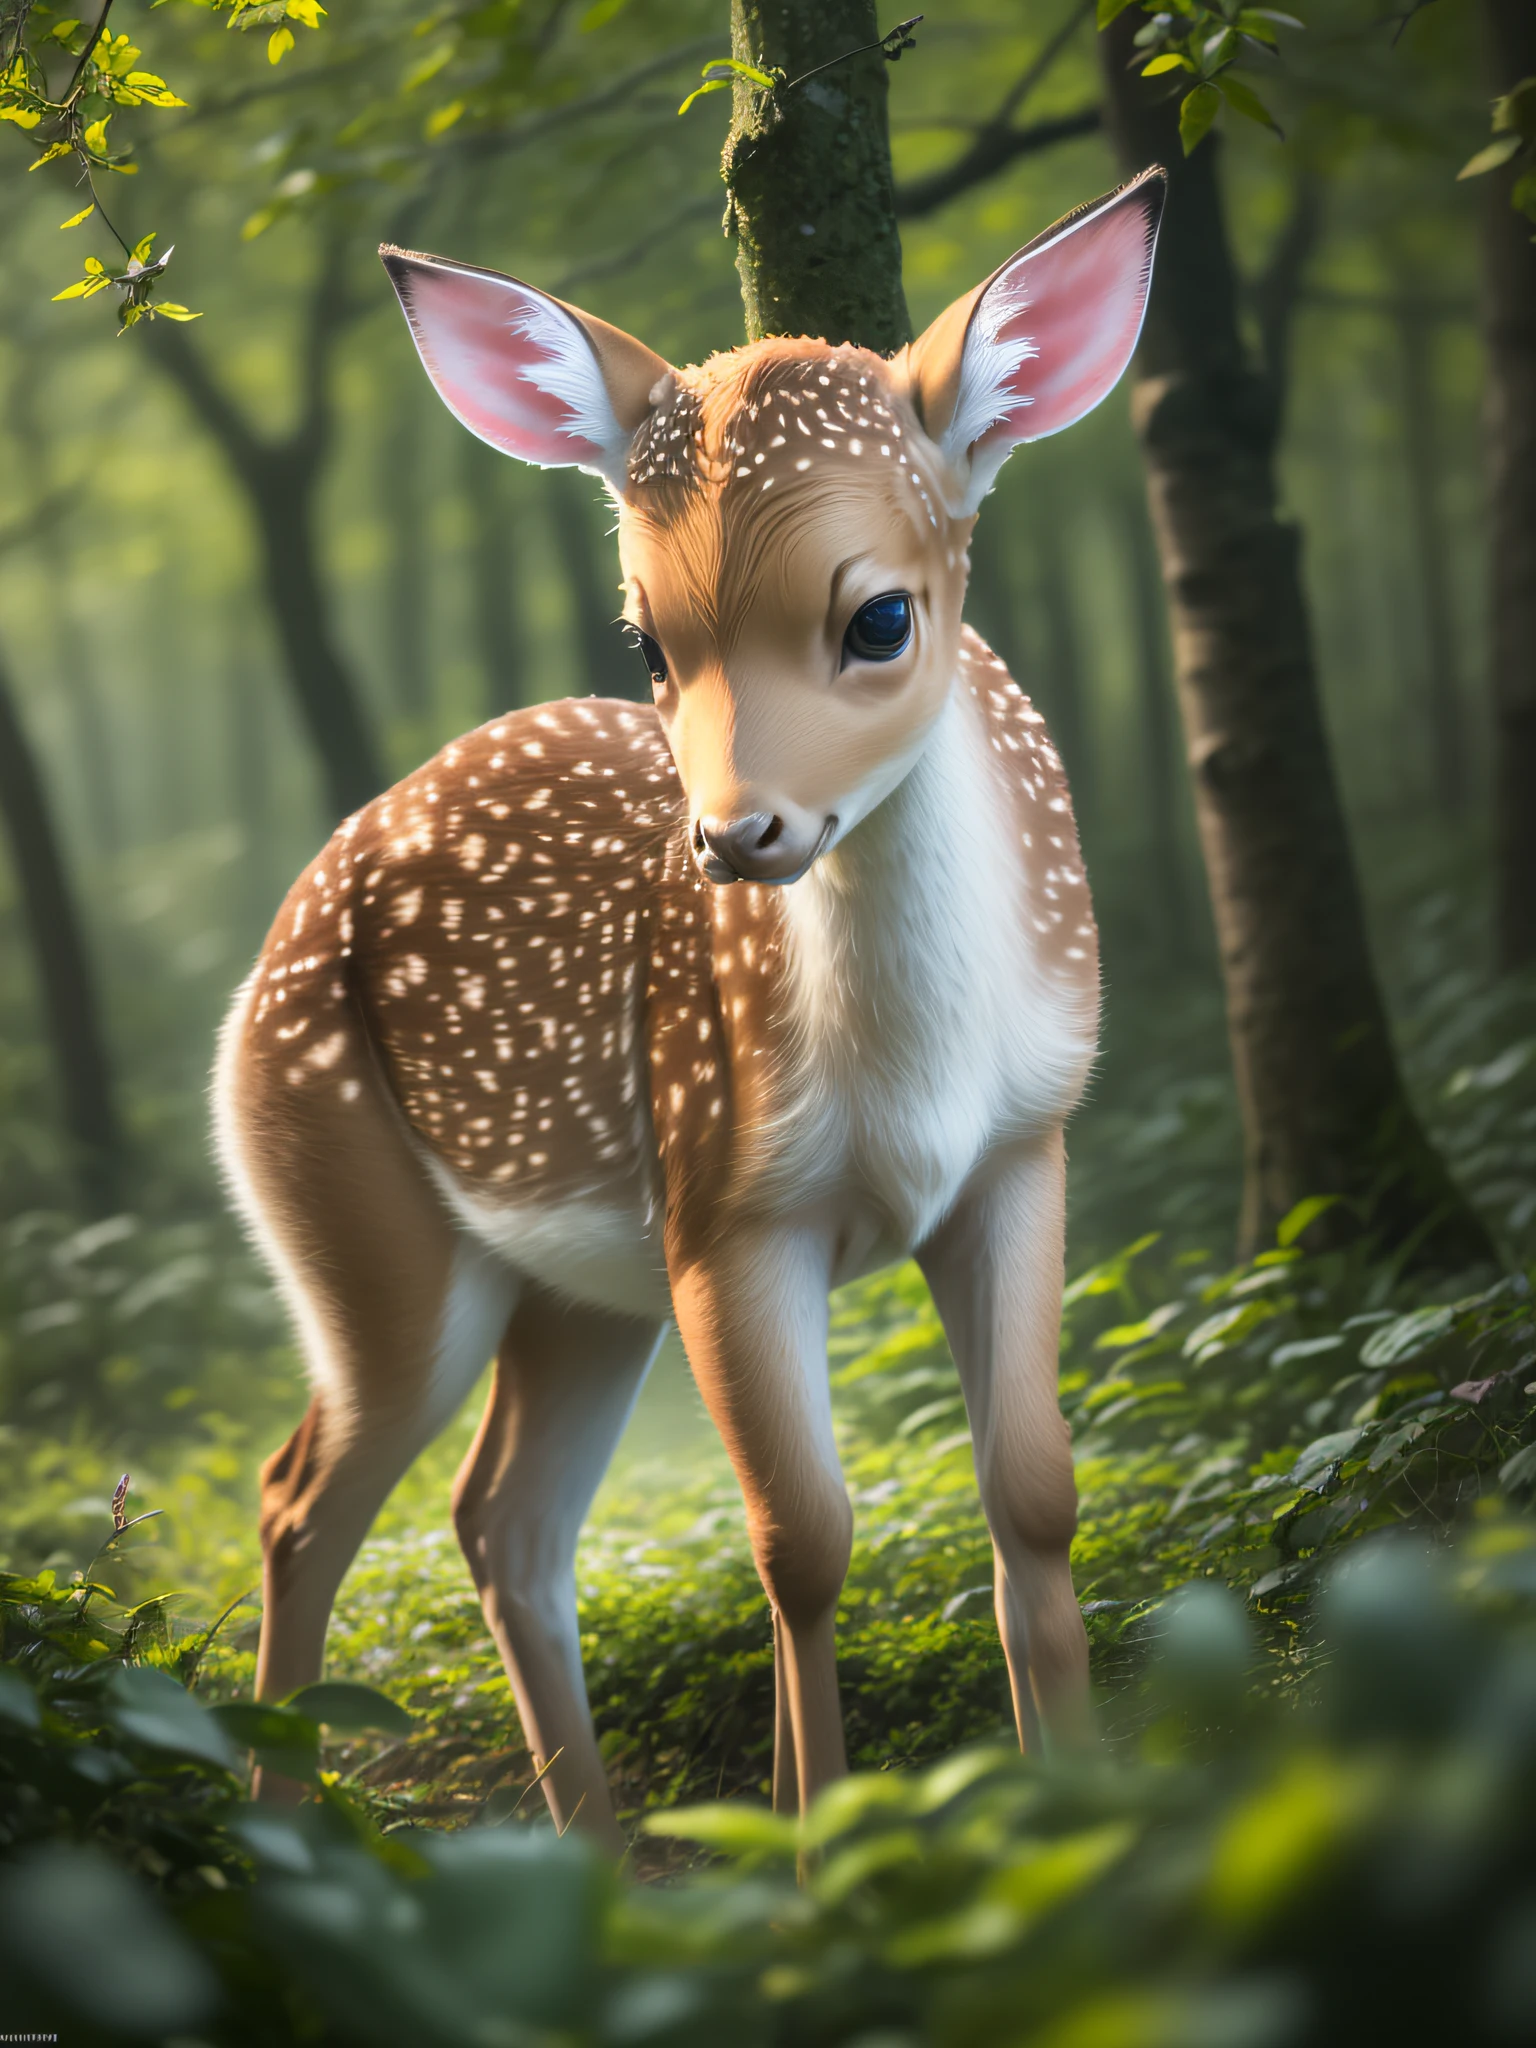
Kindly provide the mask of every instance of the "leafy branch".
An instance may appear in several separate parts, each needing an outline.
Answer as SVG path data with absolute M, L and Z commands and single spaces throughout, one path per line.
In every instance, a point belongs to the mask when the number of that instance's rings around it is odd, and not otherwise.
M 920 14 L 903 20 L 883 36 L 844 52 L 813 67 L 791 81 L 780 67 L 761 68 L 734 58 L 711 60 L 702 67 L 701 76 L 704 82 L 687 96 L 678 109 L 679 116 L 684 115 L 697 100 L 710 93 L 732 87 L 738 78 L 767 92 L 790 92 L 837 65 L 859 55 L 878 50 L 887 61 L 897 62 L 904 51 L 916 47 L 912 31 L 925 17 Z
M 108 136 L 109 125 L 120 110 L 144 107 L 167 111 L 188 105 L 159 74 L 140 67 L 141 50 L 126 33 L 115 33 L 108 24 L 115 0 L 104 0 L 92 22 L 61 15 L 40 0 L 0 0 L 0 119 L 22 133 L 36 152 L 30 171 L 61 160 L 70 163 L 88 199 L 59 224 L 66 232 L 97 216 L 122 252 L 122 268 L 111 268 L 97 257 L 86 258 L 83 276 L 54 299 L 88 299 L 112 287 L 119 293 L 119 332 L 156 315 L 183 320 L 198 317 L 182 306 L 152 299 L 173 251 L 153 257 L 154 232 L 130 243 L 106 209 L 97 180 L 105 171 L 132 176 L 137 170 L 131 147 L 115 151 Z M 325 10 L 317 0 L 190 0 L 190 4 L 227 15 L 230 29 L 270 28 L 267 57 L 274 66 L 295 44 L 290 22 L 317 29 Z M 65 58 L 71 60 L 67 74 L 56 86 L 51 74 Z
M 1183 88 L 1179 122 L 1180 142 L 1187 157 L 1208 133 L 1224 102 L 1241 115 L 1283 137 L 1280 127 L 1261 98 L 1245 81 L 1232 75 L 1235 64 L 1257 58 L 1272 62 L 1280 27 L 1302 29 L 1305 25 L 1290 14 L 1225 0 L 1097 0 L 1097 25 L 1102 31 L 1135 3 L 1151 18 L 1133 38 L 1137 53 L 1132 62 L 1146 79 L 1179 73 L 1195 82 Z
M 1536 77 L 1526 77 L 1493 104 L 1492 125 L 1494 139 L 1468 161 L 1458 174 L 1459 180 L 1484 175 L 1512 163 L 1515 171 L 1509 199 L 1514 208 L 1536 223 Z

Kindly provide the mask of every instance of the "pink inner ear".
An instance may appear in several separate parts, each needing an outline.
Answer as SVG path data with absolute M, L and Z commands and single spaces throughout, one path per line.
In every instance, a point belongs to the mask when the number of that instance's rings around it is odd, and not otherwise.
M 988 287 L 973 321 L 1005 362 L 1027 343 L 1028 353 L 1005 369 L 998 398 L 1014 401 L 983 440 L 1032 441 L 1058 432 L 1082 418 L 1109 394 L 1127 367 L 1139 337 L 1148 294 L 1161 188 L 1136 187 L 1038 249 L 1022 253 Z
M 386 258 L 424 365 L 449 409 L 477 436 L 509 454 L 543 466 L 602 466 L 607 453 L 591 433 L 593 404 L 601 390 L 601 376 L 590 344 L 572 317 L 543 295 L 512 279 L 418 258 L 393 255 Z

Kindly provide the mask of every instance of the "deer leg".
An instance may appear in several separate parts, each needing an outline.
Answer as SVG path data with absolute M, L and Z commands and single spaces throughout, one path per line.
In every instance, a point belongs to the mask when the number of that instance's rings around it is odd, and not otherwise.
M 511 1276 L 467 1249 L 449 1250 L 435 1304 L 420 1300 L 422 1275 L 379 1270 L 368 1277 L 372 1328 L 365 1334 L 346 1313 L 345 1289 L 338 1280 L 329 1302 L 312 1301 L 312 1331 L 327 1329 L 316 1365 L 320 1387 L 297 1431 L 262 1469 L 261 1526 L 264 1559 L 264 1611 L 257 1671 L 257 1697 L 276 1700 L 321 1677 L 326 1628 L 339 1586 L 382 1503 L 417 1455 L 449 1419 L 489 1358 L 508 1315 L 515 1287 Z M 269 1781 L 257 1787 L 270 1797 L 296 1797 L 296 1788 Z M 395 1296 L 393 1324 L 379 1314 L 379 1296 Z
M 1012 1153 L 983 1174 L 918 1255 L 948 1335 L 970 1416 L 979 1487 L 994 1546 L 997 1617 L 1009 1670 L 1019 1740 L 1024 1749 L 1085 1739 L 1090 1728 L 1087 1639 L 1071 1581 L 1069 1554 L 1076 1523 L 1076 1493 L 1069 1434 L 1057 1402 L 1058 1350 L 1064 1260 L 1065 1156 L 1060 1132 Z
M 851 1548 L 852 1516 L 833 1437 L 826 1359 L 829 1249 L 819 1232 L 733 1232 L 693 1263 L 677 1261 L 670 1276 L 679 1327 L 700 1391 L 722 1436 L 742 1489 L 755 1561 L 774 1613 L 778 1714 L 774 1784 L 777 1810 L 804 1811 L 821 1787 L 847 1771 L 836 1671 L 834 1620 Z
M 562 1830 L 574 1823 L 616 1854 L 624 1850 L 593 1728 L 582 1672 L 574 1570 L 578 1534 L 659 1343 L 657 1324 L 566 1303 L 530 1285 L 506 1329 L 487 1412 L 454 1486 L 454 1521 L 516 1699 L 522 1725 L 556 1824 Z

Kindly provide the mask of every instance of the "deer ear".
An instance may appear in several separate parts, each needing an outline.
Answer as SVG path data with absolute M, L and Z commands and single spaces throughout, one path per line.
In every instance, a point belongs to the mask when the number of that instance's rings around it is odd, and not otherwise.
M 1149 292 L 1153 256 L 1166 188 L 1166 173 L 1156 165 L 1110 196 L 1076 210 L 1031 243 L 972 292 L 946 309 L 909 349 L 906 370 L 910 393 L 923 424 L 964 483 L 963 512 L 975 512 L 1012 447 L 1059 432 L 1083 417 L 1109 394 L 1128 364 L 1139 337 Z
M 507 275 L 385 245 L 380 251 L 425 368 L 446 405 L 471 432 L 504 452 L 541 467 L 576 466 L 602 476 L 620 493 L 625 486 L 627 454 L 634 432 L 651 408 L 651 391 L 669 373 L 668 363 L 628 335 Z

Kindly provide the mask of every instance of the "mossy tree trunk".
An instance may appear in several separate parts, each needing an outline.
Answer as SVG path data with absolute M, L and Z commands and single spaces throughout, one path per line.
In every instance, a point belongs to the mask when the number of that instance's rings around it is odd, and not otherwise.
M 1363 1220 L 1420 1264 L 1456 1268 L 1491 1256 L 1487 1235 L 1422 1131 L 1401 1080 L 1371 959 L 1356 872 L 1324 727 L 1301 573 L 1299 531 L 1276 512 L 1274 461 L 1278 414 L 1271 380 L 1249 359 L 1239 332 L 1236 277 L 1221 203 L 1214 138 L 1183 158 L 1174 99 L 1127 68 L 1139 15 L 1126 14 L 1101 40 L 1106 125 L 1127 174 L 1160 160 L 1172 174 L 1151 300 L 1136 366 L 1133 406 L 1169 602 L 1179 695 L 1226 990 L 1230 1039 L 1246 1140 L 1240 1246 L 1251 1253 L 1268 1240 L 1277 1220 L 1308 1195 L 1347 1197 L 1315 1230 L 1340 1237 Z
M 734 90 L 734 115 L 721 166 L 728 190 L 728 224 L 735 235 L 748 336 L 806 335 L 892 353 L 912 337 L 903 289 L 887 120 L 887 63 L 877 49 L 848 55 L 880 36 L 874 0 L 732 0 L 732 55 L 761 69 L 782 69 L 790 86 L 768 93 L 739 81 Z M 828 62 L 832 67 L 799 86 L 793 82 Z

